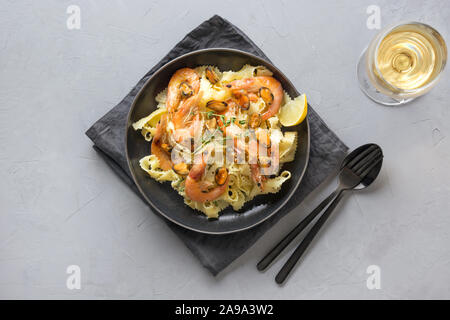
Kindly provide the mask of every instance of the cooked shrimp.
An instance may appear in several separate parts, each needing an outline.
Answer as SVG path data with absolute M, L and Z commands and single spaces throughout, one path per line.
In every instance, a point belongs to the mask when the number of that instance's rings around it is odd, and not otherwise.
M 161 119 L 156 128 L 156 132 L 152 142 L 151 149 L 151 153 L 155 155 L 158 159 L 160 163 L 160 166 L 164 171 L 169 170 L 172 168 L 171 156 L 168 150 L 164 150 L 164 146 L 168 146 L 165 132 L 167 120 L 166 115 L 162 115 Z
M 198 131 L 200 126 L 200 134 L 204 124 L 201 120 L 200 114 L 198 108 L 198 103 L 201 97 L 201 91 L 200 93 L 185 100 L 181 103 L 177 111 L 173 113 L 172 118 L 173 128 L 174 126 L 173 137 L 175 142 L 179 142 L 188 138 L 193 138 Z
M 263 98 L 268 106 L 267 110 L 261 115 L 262 121 L 264 121 L 273 116 L 279 111 L 283 98 L 283 90 L 281 85 L 279 81 L 272 77 L 268 76 L 257 76 L 259 77 L 248 78 L 233 81 L 225 86 L 232 90 L 237 90 L 242 89 L 252 93 L 258 92 Z M 266 101 L 265 97 L 261 95 L 261 92 L 267 92 L 270 97 L 270 101 Z
M 166 105 L 169 112 L 173 112 L 176 111 L 181 101 L 182 97 L 187 98 L 194 96 L 198 93 L 200 86 L 200 80 L 199 76 L 196 71 L 190 68 L 182 68 L 175 72 L 169 81 L 167 97 Z
M 201 180 L 205 173 L 206 165 L 207 164 L 204 158 L 202 158 L 201 162 L 193 165 L 185 182 L 185 192 L 187 197 L 194 201 L 203 202 L 208 201 L 212 201 L 220 197 L 223 193 L 227 191 L 228 187 L 229 179 L 228 175 L 224 184 L 220 185 L 214 185 L 213 183 Z

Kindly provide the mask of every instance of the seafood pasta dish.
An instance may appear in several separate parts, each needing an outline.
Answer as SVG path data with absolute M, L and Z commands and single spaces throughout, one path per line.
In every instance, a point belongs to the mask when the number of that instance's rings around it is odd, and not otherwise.
M 279 81 L 272 76 L 272 72 L 265 67 L 245 65 L 240 71 L 222 71 L 213 66 L 200 66 L 194 69 L 184 68 L 177 70 L 172 76 L 167 87 L 154 98 L 158 104 L 156 110 L 133 124 L 133 128 L 140 131 L 149 144 L 149 154 L 140 160 L 140 166 L 152 178 L 160 182 L 170 182 L 173 189 L 183 198 L 186 205 L 205 214 L 209 218 L 218 218 L 220 211 L 230 206 L 236 211 L 240 210 L 246 202 L 257 196 L 280 191 L 282 184 L 291 177 L 291 172 L 282 169 L 283 163 L 294 160 L 298 140 L 297 131 L 290 131 L 284 128 L 300 123 L 306 116 L 306 96 L 292 98 L 283 89 Z

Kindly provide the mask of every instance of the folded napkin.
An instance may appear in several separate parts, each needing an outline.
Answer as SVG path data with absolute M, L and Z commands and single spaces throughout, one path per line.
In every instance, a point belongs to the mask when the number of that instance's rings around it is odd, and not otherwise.
M 212 274 L 216 275 L 250 247 L 272 226 L 282 217 L 300 204 L 306 196 L 332 173 L 345 155 L 348 148 L 325 124 L 313 109 L 309 108 L 308 112 L 311 134 L 310 158 L 307 171 L 299 187 L 293 196 L 283 209 L 266 221 L 251 229 L 233 234 L 223 235 L 207 235 L 185 229 L 167 220 L 168 225 Z M 269 60 L 259 48 L 237 27 L 217 15 L 204 22 L 188 34 L 159 62 L 144 76 L 124 99 L 90 128 L 85 134 L 94 142 L 94 147 L 112 168 L 137 194 L 141 196 L 133 182 L 127 163 L 125 152 L 125 141 L 124 137 L 127 115 L 135 96 L 146 81 L 155 71 L 174 58 L 194 50 L 206 48 L 221 47 L 240 49 Z

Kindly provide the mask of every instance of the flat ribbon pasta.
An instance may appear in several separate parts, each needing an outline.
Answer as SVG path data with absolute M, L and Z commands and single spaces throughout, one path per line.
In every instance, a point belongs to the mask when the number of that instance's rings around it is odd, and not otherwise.
M 185 183 L 186 177 L 178 174 L 172 169 L 165 171 L 161 169 L 158 158 L 153 154 L 142 158 L 139 163 L 141 168 L 148 173 L 150 177 L 160 182 L 169 181 L 171 185 L 184 199 L 186 205 L 205 214 L 209 218 L 218 218 L 220 211 L 230 206 L 236 211 L 242 209 L 245 203 L 260 195 L 279 192 L 284 182 L 292 177 L 288 170 L 281 171 L 276 177 L 270 176 L 265 180 L 263 190 L 254 183 L 249 163 L 226 163 L 229 176 L 228 189 L 214 201 L 199 202 L 189 199 L 185 192 Z M 244 65 L 240 71 L 228 71 L 222 72 L 217 68 L 213 66 L 202 66 L 195 68 L 200 80 L 200 86 L 199 90 L 201 94 L 199 106 L 204 107 L 208 101 L 215 100 L 224 101 L 231 97 L 230 90 L 224 89 L 224 84 L 237 80 L 258 76 L 272 76 L 272 72 L 263 66 L 256 66 Z M 298 142 L 298 132 L 283 132 L 278 117 L 274 115 L 261 124 L 261 128 L 269 130 L 271 142 L 279 145 L 280 164 L 294 160 Z M 241 122 L 246 123 L 252 113 L 262 113 L 266 107 L 264 100 L 260 97 L 249 103 L 249 112 L 240 112 L 236 115 L 235 124 Z M 156 128 L 150 124 L 150 115 L 139 120 L 132 125 L 135 130 L 139 130 L 147 141 L 151 141 L 156 132 Z M 214 182 L 214 173 L 217 168 L 224 165 L 223 162 L 219 163 L 214 162 L 208 166 L 203 179 L 210 182 Z M 167 88 L 155 95 L 156 108 L 166 108 L 167 94 Z M 218 76 L 219 81 L 213 85 L 206 77 L 206 67 L 213 69 Z M 293 100 L 285 91 L 282 106 Z

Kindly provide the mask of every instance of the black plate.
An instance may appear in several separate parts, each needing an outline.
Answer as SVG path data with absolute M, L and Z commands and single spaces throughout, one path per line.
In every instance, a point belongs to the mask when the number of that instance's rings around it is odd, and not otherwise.
M 283 184 L 280 192 L 276 194 L 261 195 L 246 203 L 240 211 L 236 212 L 230 207 L 222 211 L 219 219 L 209 219 L 200 212 L 192 209 L 184 204 L 184 200 L 167 182 L 162 184 L 149 177 L 147 173 L 140 168 L 139 161 L 142 157 L 149 155 L 151 144 L 144 139 L 139 131 L 135 131 L 132 127 L 133 123 L 155 110 L 157 104 L 154 98 L 162 90 L 166 88 L 171 77 L 176 70 L 185 67 L 194 68 L 201 65 L 215 65 L 221 70 L 239 70 L 245 64 L 265 66 L 273 72 L 274 76 L 291 96 L 299 96 L 298 92 L 292 84 L 281 71 L 268 62 L 251 54 L 239 50 L 220 48 L 194 51 L 179 57 L 169 62 L 152 75 L 144 85 L 136 97 L 129 112 L 126 133 L 126 149 L 128 164 L 134 180 L 138 188 L 144 197 L 155 210 L 171 221 L 189 229 L 203 233 L 218 234 L 232 233 L 254 227 L 282 209 L 299 185 L 307 166 L 309 155 L 309 127 L 307 119 L 297 126 L 288 128 L 289 131 L 296 130 L 299 134 L 298 146 L 294 162 L 284 164 L 282 168 L 291 171 L 292 177 Z

